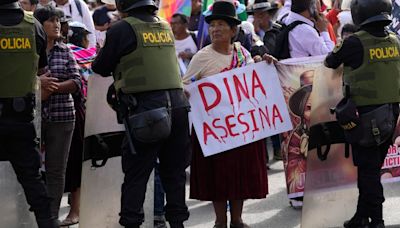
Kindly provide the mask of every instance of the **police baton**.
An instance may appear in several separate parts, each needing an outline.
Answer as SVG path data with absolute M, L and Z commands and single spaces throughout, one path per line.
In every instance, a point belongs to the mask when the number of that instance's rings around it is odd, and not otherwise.
M 117 92 L 113 84 L 111 84 L 108 90 L 107 95 L 107 102 L 111 105 L 112 109 L 116 111 L 118 123 L 123 123 L 125 128 L 125 133 L 129 146 L 129 148 L 132 154 L 135 155 L 137 154 L 133 144 L 130 131 L 129 118 L 127 107 L 129 103 L 125 102 L 124 104 L 122 97 L 118 96 Z
M 137 153 L 133 144 L 130 131 L 130 127 L 128 121 L 128 117 L 127 115 L 124 119 L 123 117 L 123 123 L 126 129 L 125 132 L 129 146 L 129 148 L 132 154 L 134 155 L 138 154 Z

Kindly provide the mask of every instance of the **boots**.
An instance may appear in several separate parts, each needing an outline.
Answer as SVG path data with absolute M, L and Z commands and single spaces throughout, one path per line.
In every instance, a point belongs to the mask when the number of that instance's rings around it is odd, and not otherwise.
M 183 222 L 169 222 L 171 228 L 184 228 Z
M 376 223 L 372 222 L 369 224 L 369 228 L 385 228 L 384 222 L 382 222 Z
M 349 220 L 344 222 L 344 227 L 347 228 L 369 228 L 369 219 L 367 218 L 362 218 L 354 216 Z

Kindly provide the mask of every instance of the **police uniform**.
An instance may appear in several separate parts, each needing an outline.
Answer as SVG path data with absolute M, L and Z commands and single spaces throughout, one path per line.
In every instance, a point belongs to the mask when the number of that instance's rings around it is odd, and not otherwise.
M 33 123 L 34 91 L 38 66 L 43 69 L 47 64 L 45 34 L 43 29 L 31 15 L 23 12 L 16 1 L 11 0 L 9 1 L 3 1 L 0 5 L 0 67 L 3 71 L 0 75 L 0 159 L 11 163 L 19 181 L 24 189 L 27 201 L 35 215 L 39 228 L 50 228 L 57 227 L 55 218 L 51 218 L 50 209 L 50 199 L 47 194 L 47 190 L 41 178 L 39 171 L 40 165 L 40 161 L 35 129 Z
M 361 122 L 366 114 L 376 111 L 384 105 L 389 104 L 393 113 L 394 119 L 396 121 L 399 113 L 400 89 L 400 44 L 398 38 L 393 34 L 385 30 L 385 26 L 390 22 L 388 15 L 390 14 L 391 4 L 390 0 L 371 0 L 367 1 L 355 0 L 352 7 L 353 19 L 361 28 L 358 32 L 344 40 L 342 44 L 338 45 L 333 52 L 328 55 L 325 61 L 326 67 L 336 68 L 344 63 L 344 95 L 350 98 L 355 103 Z M 388 149 L 392 142 L 392 136 L 372 146 L 365 146 L 359 141 L 351 144 L 354 163 L 358 168 L 358 181 L 359 195 L 356 213 L 353 218 L 345 223 L 344 227 L 384 227 L 382 211 L 382 205 L 384 201 L 383 190 L 380 180 L 380 171 Z M 359 19 L 360 11 L 369 17 Z M 362 122 L 361 126 L 369 123 Z M 360 3 L 360 7 L 354 6 Z M 370 14 L 365 13 L 367 10 Z
M 125 138 L 122 148 L 122 168 L 125 175 L 124 182 L 122 186 L 122 194 L 120 218 L 120 224 L 126 227 L 139 227 L 143 221 L 144 215 L 142 210 L 148 178 L 153 168 L 157 157 L 160 161 L 160 174 L 163 186 L 166 193 L 166 219 L 173 228 L 183 227 L 183 221 L 187 220 L 189 216 L 188 208 L 185 203 L 185 187 L 186 177 L 185 170 L 189 163 L 190 155 L 190 144 L 187 113 L 189 105 L 183 91 L 174 46 L 173 34 L 168 24 L 142 8 L 132 10 L 121 9 L 121 6 L 129 2 L 136 6 L 141 4 L 145 6 L 156 7 L 151 0 L 116 1 L 120 11 L 129 12 L 129 16 L 113 25 L 107 32 L 105 44 L 92 66 L 95 73 L 105 76 L 114 75 L 114 85 L 121 97 L 135 100 L 128 112 L 129 117 L 146 111 L 169 106 L 171 107 L 171 132 L 167 139 L 152 143 L 145 143 L 133 135 L 131 138 L 136 154 L 132 154 L 127 138 Z

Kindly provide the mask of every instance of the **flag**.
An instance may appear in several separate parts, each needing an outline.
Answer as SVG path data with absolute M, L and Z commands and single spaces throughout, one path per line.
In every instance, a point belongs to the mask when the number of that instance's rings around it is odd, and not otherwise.
M 176 13 L 184 14 L 185 15 L 189 17 L 191 14 L 191 0 L 161 0 L 160 3 L 159 8 L 158 15 L 168 21 L 170 21 L 172 16 Z

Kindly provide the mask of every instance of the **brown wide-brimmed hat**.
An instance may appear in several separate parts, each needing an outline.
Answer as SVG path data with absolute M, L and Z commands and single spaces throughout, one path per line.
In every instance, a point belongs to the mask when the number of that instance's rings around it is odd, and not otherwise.
M 209 15 L 205 17 L 205 21 L 209 24 L 212 20 L 218 20 L 218 19 L 226 21 L 229 24 L 233 24 L 238 25 L 242 22 L 237 18 L 236 14 L 236 10 L 235 7 L 232 3 L 225 1 L 217 1 L 219 2 L 215 2 L 212 6 L 212 10 L 211 15 Z
M 292 113 L 300 117 L 302 117 L 303 116 L 306 103 L 311 94 L 312 90 L 312 86 L 314 74 L 314 70 L 310 70 L 302 73 L 300 77 L 300 85 L 301 87 L 294 92 L 289 98 L 288 102 L 289 104 L 289 108 Z

